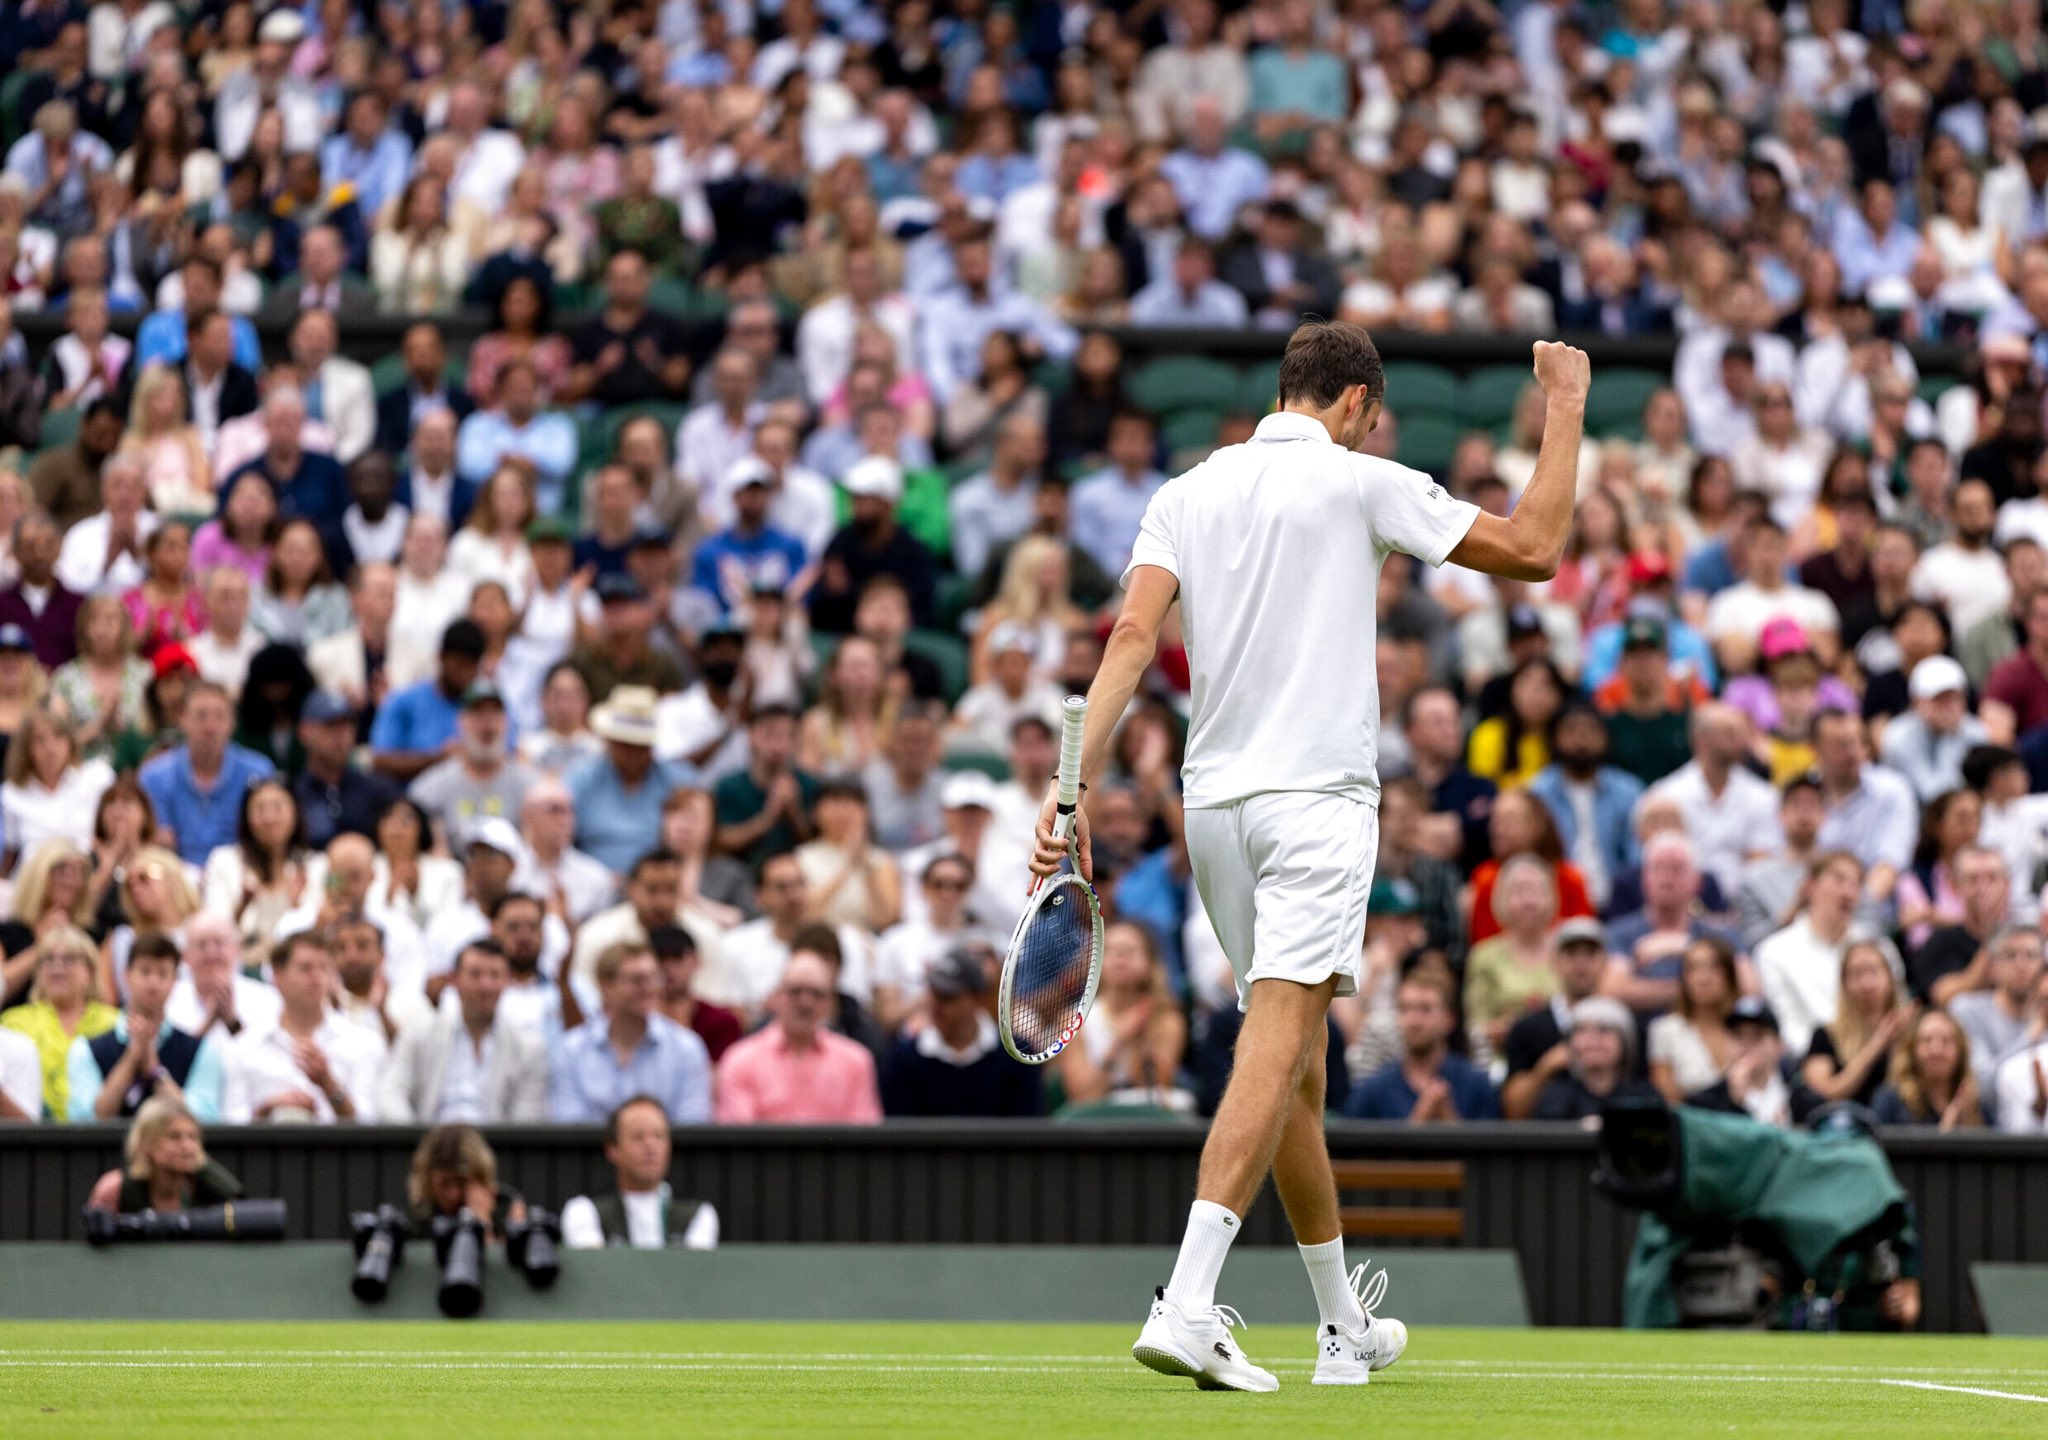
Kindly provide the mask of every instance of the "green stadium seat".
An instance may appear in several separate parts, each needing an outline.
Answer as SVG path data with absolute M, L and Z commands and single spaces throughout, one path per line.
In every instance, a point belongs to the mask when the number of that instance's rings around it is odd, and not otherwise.
M 1409 418 L 1397 418 L 1397 459 L 1402 464 L 1439 475 L 1448 469 L 1458 441 L 1471 428 L 1441 417 L 1425 414 Z
M 969 653 L 967 643 L 956 634 L 940 630 L 912 630 L 905 638 L 905 651 L 928 658 L 938 669 L 941 688 L 948 705 L 955 703 L 969 686 Z
M 1200 448 L 1213 448 L 1219 427 L 1224 417 L 1223 412 L 1206 409 L 1180 411 L 1168 416 L 1160 425 L 1160 436 L 1170 454 Z
M 16 69 L 0 81 L 0 146 L 10 146 L 27 133 L 33 117 L 23 113 L 21 98 L 31 80 L 43 72 L 25 67 Z
M 1442 418 L 1454 418 L 1459 414 L 1460 392 L 1457 378 L 1442 367 L 1425 362 L 1403 361 L 1386 364 L 1387 403 L 1397 416 L 1404 419 L 1412 415 L 1430 415 Z
M 1130 381 L 1127 394 L 1134 405 L 1154 415 L 1163 416 L 1191 409 L 1228 410 L 1241 403 L 1241 380 L 1235 366 L 1201 357 L 1173 357 L 1150 361 L 1138 369 Z
M 1010 779 L 1010 769 L 1005 757 L 996 752 L 977 748 L 977 742 L 970 741 L 963 742 L 962 748 L 947 750 L 943 763 L 948 770 L 978 772 L 1000 783 Z
M 1279 359 L 1250 362 L 1243 369 L 1243 403 L 1240 408 L 1252 415 L 1262 417 L 1277 410 L 1278 392 Z
M 1586 429 L 1599 438 L 1623 437 L 1632 439 L 1640 437 L 1642 411 L 1651 395 L 1670 386 L 1670 377 L 1662 372 L 1640 368 L 1598 369 L 1587 401 Z
M 657 275 L 650 280 L 648 300 L 650 307 L 673 315 L 687 312 L 696 300 L 696 291 L 687 280 L 675 275 Z
M 1493 429 L 1507 425 L 1512 418 L 1517 401 L 1526 386 L 1533 383 L 1533 374 L 1528 364 L 1486 366 L 1466 376 L 1460 386 L 1457 407 L 1453 413 L 1457 421 L 1466 429 Z M 1401 415 L 1397 398 L 1396 415 Z
M 934 621 L 937 626 L 949 631 L 957 631 L 961 619 L 967 610 L 975 578 L 948 573 L 939 578 L 936 588 Z
M 374 391 L 380 395 L 402 383 L 405 376 L 405 365 L 402 353 L 391 353 L 380 357 L 369 367 Z M 467 358 L 466 353 L 461 359 L 445 362 L 443 372 L 444 378 L 451 387 L 459 388 L 467 384 Z
M 1923 375 L 1919 381 L 1917 393 L 1920 399 L 1930 405 L 1936 404 L 1945 393 L 1960 383 L 1957 377 L 1950 375 Z
M 71 444 L 76 438 L 82 423 L 83 413 L 77 406 L 45 412 L 39 451 L 49 451 Z
M 1070 367 L 1057 361 L 1045 360 L 1036 365 L 1032 375 L 1032 382 L 1046 392 L 1048 396 L 1056 398 L 1065 394 L 1071 384 L 1072 372 Z
M 899 522 L 933 553 L 942 556 L 950 554 L 950 486 L 943 471 L 935 467 L 905 473 L 904 498 L 898 507 Z M 842 525 L 850 516 L 850 500 L 842 489 L 838 493 Z

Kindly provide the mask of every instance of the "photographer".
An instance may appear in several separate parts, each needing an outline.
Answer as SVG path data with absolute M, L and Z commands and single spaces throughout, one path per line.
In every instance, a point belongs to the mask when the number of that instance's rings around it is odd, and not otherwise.
M 241 1198 L 244 1188 L 230 1172 L 208 1158 L 203 1148 L 199 1122 L 181 1099 L 160 1094 L 145 1102 L 136 1114 L 125 1141 L 126 1168 L 103 1174 L 90 1192 L 87 1205 L 124 1214 L 153 1210 L 161 1212 L 214 1206 Z
M 112 1030 L 95 1037 L 79 1036 L 72 1041 L 67 1063 L 69 1075 L 68 1119 L 77 1123 L 133 1116 L 146 1101 L 159 1094 L 183 1101 L 197 1119 L 209 1124 L 219 1120 L 223 1083 L 221 1046 L 210 1039 L 193 1036 L 166 1023 L 164 1009 L 177 979 L 180 956 L 176 940 L 162 931 L 146 931 L 136 936 L 129 950 L 126 969 L 128 1005 Z
M 597 1197 L 576 1196 L 562 1210 L 563 1245 L 572 1249 L 596 1249 L 605 1247 L 716 1249 L 720 1233 L 718 1213 L 710 1203 L 675 1199 L 667 1180 L 672 1156 L 672 1132 L 662 1104 L 651 1096 L 639 1095 L 624 1101 L 605 1121 L 604 1155 L 615 1171 L 617 1190 Z
M 453 1217 L 466 1208 L 485 1224 L 488 1239 L 502 1240 L 507 1226 L 526 1219 L 526 1202 L 515 1190 L 498 1185 L 495 1155 L 479 1132 L 466 1125 L 442 1125 L 427 1132 L 414 1152 L 408 1182 L 408 1211 L 416 1236 L 431 1237 L 436 1216 Z

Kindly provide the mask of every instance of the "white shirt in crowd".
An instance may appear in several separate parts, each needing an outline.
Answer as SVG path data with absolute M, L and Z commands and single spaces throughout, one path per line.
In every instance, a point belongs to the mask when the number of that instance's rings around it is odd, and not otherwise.
M 308 1080 L 296 1061 L 293 1039 L 277 1024 L 247 1029 L 230 1045 L 226 1056 L 223 1115 L 226 1124 L 249 1124 L 257 1108 L 284 1092 L 303 1091 L 313 1099 L 315 1121 L 332 1124 L 337 1117 L 326 1094 Z M 387 1049 L 383 1040 L 369 1029 L 329 1013 L 312 1039 L 325 1056 L 331 1075 L 350 1100 L 358 1123 L 374 1122 L 376 1083 Z
M 2010 1134 L 2040 1135 L 2048 1132 L 2048 1120 L 2037 1109 L 2042 1094 L 2036 1076 L 2036 1065 L 2048 1072 L 2048 1042 L 2016 1051 L 1998 1067 L 1995 1087 L 1996 1123 L 2000 1131 Z
M 119 595 L 141 584 L 145 576 L 141 560 L 134 553 L 124 552 L 108 564 L 108 552 L 112 529 L 112 519 L 103 509 L 77 522 L 64 536 L 54 571 L 57 580 L 77 594 L 90 595 L 99 591 Z M 144 510 L 138 515 L 135 528 L 138 544 L 147 540 L 161 522 L 154 512 Z
M 105 760 L 88 759 L 67 769 L 54 789 L 46 788 L 33 778 L 0 784 L 0 817 L 4 817 L 5 848 L 21 856 L 28 856 L 44 841 L 55 838 L 69 839 L 83 850 L 90 848 L 94 818 L 101 795 L 113 784 L 114 772 Z
M 275 988 L 266 982 L 245 975 L 237 971 L 232 980 L 236 1020 L 243 1034 L 275 1028 L 281 1016 L 282 1000 Z M 179 976 L 166 1003 L 165 1019 L 175 1028 L 198 1037 L 207 1025 L 208 1009 L 190 978 L 189 969 L 181 965 Z M 224 1024 L 215 1022 L 206 1033 L 225 1046 L 231 1039 Z
M 1972 551 L 1951 541 L 1933 546 L 1922 555 L 1912 572 L 1911 589 L 1915 598 L 1945 607 L 1954 635 L 1963 636 L 1980 620 L 2008 609 L 2013 594 L 2002 556 L 1988 544 Z
M 1768 592 L 1746 580 L 1717 594 L 1708 605 L 1703 628 L 1711 641 L 1737 637 L 1756 638 L 1768 621 L 1788 617 L 1798 622 L 1809 635 L 1839 633 L 1840 621 L 1836 606 L 1824 593 L 1789 583 Z
M 1714 795 L 1698 762 L 1693 760 L 1649 788 L 1638 805 L 1665 798 L 1678 803 L 1700 870 L 1714 876 L 1726 896 L 1733 896 L 1745 861 L 1783 848 L 1778 795 L 1768 782 L 1741 767 L 1732 768 L 1720 795 Z
M 1422 472 L 1338 448 L 1318 421 L 1281 412 L 1262 419 L 1251 442 L 1227 448 L 1161 488 L 1148 507 L 1131 566 L 1153 565 L 1176 576 L 1192 674 L 1192 718 L 1184 770 L 1185 802 L 1189 807 L 1219 806 L 1254 793 L 1282 789 L 1377 795 L 1378 696 L 1375 622 L 1379 569 L 1387 552 L 1399 550 L 1439 566 L 1470 530 L 1478 508 L 1454 498 Z M 1341 565 L 1313 562 L 1343 556 Z
M 653 1250 L 667 1248 L 666 1214 L 672 1194 L 670 1185 L 664 1181 L 656 1191 L 621 1194 L 631 1249 Z M 602 1249 L 606 1243 L 595 1203 L 589 1196 L 574 1196 L 561 1211 L 563 1246 L 572 1249 Z M 717 1249 L 720 1236 L 719 1216 L 712 1205 L 701 1202 L 681 1236 L 680 1248 L 704 1251 Z
M 1767 937 L 1756 947 L 1754 958 L 1763 992 L 1778 1020 L 1787 1055 L 1797 1058 L 1807 1055 L 1814 1032 L 1832 1023 L 1839 1011 L 1841 958 L 1851 941 L 1870 937 L 1853 924 L 1839 943 L 1830 944 L 1813 930 L 1804 912 L 1783 929 Z
M 733 928 L 720 938 L 716 960 L 706 957 L 696 989 L 699 997 L 711 1003 L 758 1013 L 777 989 L 790 954 L 790 946 L 775 935 L 771 919 L 765 916 Z M 835 928 L 843 956 L 838 989 L 866 1006 L 872 1000 L 873 968 L 870 942 L 865 933 L 845 924 Z
M 244 687 L 250 662 L 267 642 L 253 625 L 245 624 L 237 637 L 231 640 L 210 627 L 184 643 L 204 679 L 227 688 L 231 696 L 238 698 Z
M 43 1079 L 40 1055 L 35 1042 L 16 1030 L 0 1028 L 0 1092 L 25 1113 L 31 1123 L 39 1122 L 43 1111 Z

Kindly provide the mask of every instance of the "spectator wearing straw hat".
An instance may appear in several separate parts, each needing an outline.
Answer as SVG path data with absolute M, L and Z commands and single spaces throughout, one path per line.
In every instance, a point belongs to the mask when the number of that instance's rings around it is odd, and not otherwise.
M 585 761 L 567 778 L 578 815 L 576 846 L 614 871 L 624 875 L 641 855 L 658 846 L 663 802 L 673 790 L 699 783 L 695 769 L 676 762 L 655 760 L 657 694 L 651 687 L 623 684 L 590 713 L 589 729 L 605 743 L 605 753 Z

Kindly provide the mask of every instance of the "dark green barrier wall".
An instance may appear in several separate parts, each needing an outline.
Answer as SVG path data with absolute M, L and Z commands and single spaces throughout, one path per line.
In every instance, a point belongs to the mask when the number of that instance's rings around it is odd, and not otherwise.
M 729 1241 L 765 1243 L 1172 1245 L 1182 1229 L 1203 1133 L 1198 1126 L 899 1123 L 873 1129 L 712 1128 L 677 1135 L 677 1189 L 717 1203 Z M 1430 1130 L 1343 1123 L 1331 1128 L 1332 1151 L 1343 1157 L 1460 1159 L 1466 1164 L 1464 1245 L 1515 1251 L 1519 1258 L 1533 1318 L 1538 1324 L 1615 1325 L 1633 1218 L 1592 1192 L 1593 1137 L 1573 1126 L 1471 1125 Z M 1900 1179 L 1916 1200 L 1927 1245 L 1926 1324 L 1937 1330 L 1981 1330 L 1966 1271 L 1973 1261 L 2048 1263 L 2048 1144 L 2000 1138 L 1900 1134 L 1885 1141 Z M 295 1239 L 340 1239 L 349 1211 L 401 1196 L 416 1131 L 338 1128 L 215 1130 L 208 1148 L 256 1193 L 288 1200 Z M 120 1131 L 90 1126 L 0 1129 L 0 1241 L 76 1239 L 79 1209 L 96 1176 L 118 1160 Z M 605 1182 L 605 1169 L 591 1130 L 537 1129 L 492 1134 L 506 1180 L 534 1199 L 553 1204 Z M 1255 1245 L 1287 1242 L 1284 1216 L 1269 1192 L 1247 1220 L 1246 1238 Z M 1385 1195 L 1378 1203 L 1437 1203 L 1437 1195 Z

